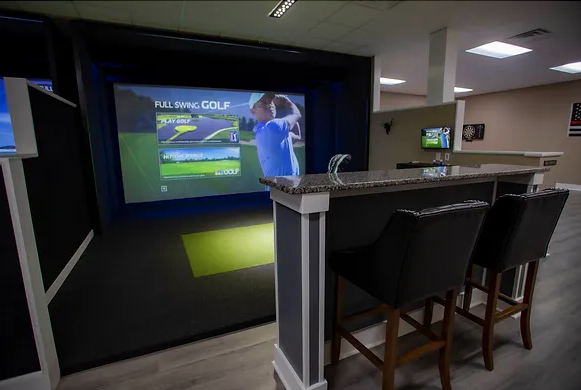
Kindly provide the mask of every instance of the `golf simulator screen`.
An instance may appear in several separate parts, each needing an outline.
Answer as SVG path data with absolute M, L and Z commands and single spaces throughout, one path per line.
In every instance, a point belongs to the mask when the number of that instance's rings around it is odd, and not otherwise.
M 425 128 L 421 130 L 421 143 L 423 149 L 450 149 L 450 138 L 451 132 L 449 127 L 438 127 L 436 128 Z
M 265 191 L 265 187 L 257 182 L 260 176 L 286 176 L 303 174 L 305 167 L 305 95 L 255 91 L 244 91 L 115 84 L 114 89 L 122 175 L 126 203 L 131 203 Z

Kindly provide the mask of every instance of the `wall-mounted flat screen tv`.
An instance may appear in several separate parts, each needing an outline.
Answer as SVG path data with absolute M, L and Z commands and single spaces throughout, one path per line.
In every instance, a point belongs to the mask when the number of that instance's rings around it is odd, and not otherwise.
M 451 149 L 451 127 L 433 127 L 431 128 L 425 128 L 421 129 L 421 145 L 423 149 Z

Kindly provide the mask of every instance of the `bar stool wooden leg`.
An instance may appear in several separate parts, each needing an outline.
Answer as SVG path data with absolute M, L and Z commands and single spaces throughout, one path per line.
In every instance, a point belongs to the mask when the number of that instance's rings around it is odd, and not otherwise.
M 524 345 L 526 349 L 532 349 L 532 340 L 530 326 L 531 310 L 534 290 L 537 276 L 539 260 L 528 263 L 528 267 L 524 292 L 523 302 L 529 306 L 521 314 L 520 320 L 521 334 Z
M 470 309 L 471 301 L 472 299 L 473 287 L 468 284 L 466 284 L 464 289 L 463 308 L 464 310 L 469 311 Z M 475 266 L 471 264 L 468 268 L 467 273 L 467 277 L 469 280 L 473 280 L 474 276 L 475 268 Z
M 492 371 L 494 369 L 493 358 L 493 333 L 495 322 L 495 317 L 501 278 L 501 273 L 491 270 L 490 274 L 488 298 L 487 298 L 485 318 L 483 329 L 482 347 L 485 366 L 488 370 Z
M 395 370 L 397 362 L 397 351 L 398 335 L 400 316 L 400 310 L 395 310 L 388 308 L 388 316 L 386 326 L 385 346 L 383 372 L 383 383 L 382 390 L 395 390 Z
M 342 321 L 343 317 L 342 313 L 343 307 L 344 290 L 345 286 L 344 279 L 336 274 L 335 277 L 335 319 L 333 329 L 333 333 L 331 347 L 331 364 L 336 365 L 339 361 L 341 349 L 341 337 L 338 331 L 338 327 L 342 325 Z
M 424 314 L 423 325 L 429 329 L 430 329 L 432 321 L 433 314 L 434 302 L 432 298 L 427 298 L 425 301 L 425 309 Z
M 439 365 L 440 377 L 443 390 L 451 390 L 450 363 L 450 356 L 453 333 L 453 326 L 456 304 L 457 292 L 455 289 L 447 292 L 446 297 L 446 302 L 441 334 L 442 338 L 447 344 L 439 350 Z

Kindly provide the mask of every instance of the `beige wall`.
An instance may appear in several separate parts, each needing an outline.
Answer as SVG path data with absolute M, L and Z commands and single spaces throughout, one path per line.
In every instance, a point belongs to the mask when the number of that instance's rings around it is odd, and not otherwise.
M 396 93 L 385 92 L 381 92 L 380 99 L 380 110 L 391 110 L 411 107 L 420 106 L 426 105 L 426 96 L 415 95 Z
M 581 102 L 581 80 L 569 82 L 508 91 L 463 98 L 466 102 L 464 123 L 482 123 L 486 124 L 484 141 L 463 142 L 462 150 L 517 150 L 555 152 L 565 152 L 558 160 L 557 166 L 551 168 L 551 176 L 557 182 L 581 185 L 581 137 L 567 137 L 567 130 L 572 102 Z
M 421 148 L 421 129 L 426 127 L 441 126 L 455 127 L 457 105 L 455 101 L 441 105 L 421 107 L 412 109 L 397 109 L 393 111 L 377 112 L 372 114 L 371 123 L 369 149 L 369 170 L 375 170 L 396 169 L 396 162 L 407 162 L 412 161 L 431 162 L 435 157 L 435 151 L 426 151 Z M 389 136 L 381 124 L 393 120 Z

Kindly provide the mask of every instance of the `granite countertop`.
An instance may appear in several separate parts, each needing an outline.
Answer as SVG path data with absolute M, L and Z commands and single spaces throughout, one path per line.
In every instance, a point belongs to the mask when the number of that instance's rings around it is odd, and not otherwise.
M 545 152 L 523 151 L 509 151 L 487 150 L 454 150 L 453 153 L 464 154 L 473 154 L 496 155 L 512 155 L 528 157 L 544 158 L 547 157 L 559 157 L 563 155 L 563 152 Z
M 365 171 L 328 174 L 314 174 L 298 176 L 263 177 L 259 178 L 260 183 L 289 194 L 302 194 L 355 189 L 393 186 L 465 179 L 539 173 L 550 171 L 548 167 L 540 167 L 497 164 L 483 164 L 467 166 L 449 166 L 381 171 Z

